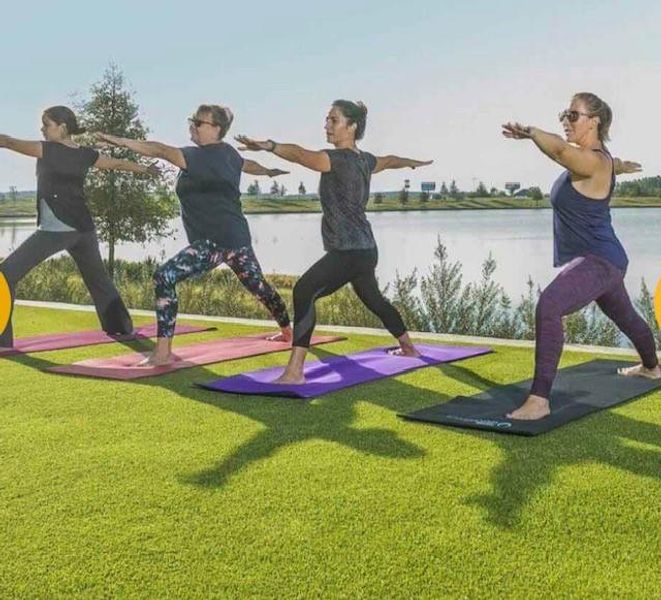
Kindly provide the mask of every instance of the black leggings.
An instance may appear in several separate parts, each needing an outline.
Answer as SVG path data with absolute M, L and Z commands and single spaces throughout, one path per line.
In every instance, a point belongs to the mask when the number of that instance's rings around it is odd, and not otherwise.
M 106 270 L 100 254 L 96 232 L 53 232 L 37 230 L 0 264 L 0 271 L 5 275 L 12 294 L 12 303 L 16 286 L 29 271 L 52 255 L 66 249 L 75 262 L 94 303 L 102 329 L 109 334 L 130 334 L 133 330 L 132 320 L 114 284 Z M 13 343 L 13 329 L 10 321 L 4 332 L 0 332 L 0 347 L 11 347 Z
M 406 328 L 398 311 L 381 293 L 375 277 L 375 270 L 378 259 L 378 253 L 376 248 L 361 250 L 330 251 L 306 271 L 297 282 L 293 290 L 294 312 L 294 325 L 293 346 L 308 348 L 316 320 L 315 303 L 317 298 L 328 296 L 350 281 L 355 292 L 366 307 L 381 319 L 384 325 L 393 336 L 398 338 L 406 332 Z

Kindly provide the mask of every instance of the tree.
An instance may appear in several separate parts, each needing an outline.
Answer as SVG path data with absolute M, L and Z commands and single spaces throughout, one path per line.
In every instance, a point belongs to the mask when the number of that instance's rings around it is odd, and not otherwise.
M 476 196 L 479 197 L 488 197 L 489 193 L 485 185 L 482 181 L 480 181 L 477 187 L 476 192 Z
M 374 204 L 382 204 L 384 199 L 384 194 L 380 192 L 376 192 L 374 196 Z
M 405 187 L 400 191 L 399 196 L 399 200 L 401 204 L 407 204 L 408 202 L 409 197 L 409 193 L 408 189 Z
M 536 201 L 541 201 L 543 198 L 543 194 L 540 188 L 536 186 L 535 186 L 528 188 L 528 192 L 531 198 L 532 199 Z
M 279 195 L 280 189 L 279 184 L 274 180 L 271 186 L 270 191 L 270 195 L 275 196 Z
M 460 197 L 460 193 L 455 180 L 452 180 L 451 183 L 449 190 L 449 196 L 454 199 L 458 199 Z
M 425 192 L 421 192 L 420 197 L 420 201 L 421 203 L 425 203 L 429 201 L 429 196 L 430 198 L 429 192 L 423 191 Z
M 447 186 L 445 182 L 442 182 L 442 184 L 439 192 L 441 196 L 441 197 L 446 198 L 448 197 L 449 193 Z
M 9 190 L 8 199 L 12 202 L 16 202 L 18 198 L 17 190 L 15 186 L 10 186 Z
M 108 268 L 110 275 L 114 276 L 115 245 L 121 242 L 144 243 L 171 233 L 170 223 L 177 213 L 176 199 L 169 193 L 163 181 L 149 177 L 118 171 L 92 170 L 86 181 L 86 193 L 100 240 L 108 244 Z M 126 89 L 123 74 L 116 65 L 111 64 L 104 74 L 102 80 L 91 86 L 89 98 L 78 106 L 82 124 L 90 131 L 106 132 L 118 136 L 144 140 L 148 131 L 138 116 L 138 106 L 131 92 Z M 145 162 L 127 149 L 112 147 L 106 151 L 113 157 Z M 88 134 L 85 143 L 94 143 Z
M 281 183 L 279 190 L 279 195 L 283 198 L 286 194 L 287 189 L 286 188 L 283 183 L 282 185 Z
M 254 180 L 253 183 L 250 184 L 247 189 L 247 194 L 250 195 L 255 196 L 259 196 L 261 192 L 258 180 Z
M 299 195 L 303 196 L 306 195 L 306 189 L 302 181 L 301 180 L 298 190 Z

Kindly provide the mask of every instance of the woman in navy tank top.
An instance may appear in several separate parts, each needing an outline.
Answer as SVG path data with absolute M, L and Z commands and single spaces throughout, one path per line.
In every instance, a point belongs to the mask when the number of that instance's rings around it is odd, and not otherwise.
M 611 107 L 592 93 L 579 93 L 573 97 L 570 107 L 559 115 L 566 139 L 531 126 L 509 123 L 503 125 L 503 136 L 512 139 L 531 139 L 542 152 L 566 169 L 553 185 L 550 198 L 553 210 L 554 266 L 564 268 L 539 297 L 536 312 L 536 343 L 534 380 L 528 397 L 522 406 L 506 416 L 513 419 L 532 420 L 546 417 L 551 411 L 549 399 L 564 341 L 562 317 L 575 312 L 594 301 L 631 341 L 641 356 L 642 364 L 618 371 L 623 375 L 661 378 L 653 334 L 646 322 L 635 310 L 624 286 L 624 277 L 628 263 L 627 255 L 612 227 L 609 203 L 615 186 L 615 174 L 639 172 L 640 164 L 612 158 L 605 146 L 612 117 Z

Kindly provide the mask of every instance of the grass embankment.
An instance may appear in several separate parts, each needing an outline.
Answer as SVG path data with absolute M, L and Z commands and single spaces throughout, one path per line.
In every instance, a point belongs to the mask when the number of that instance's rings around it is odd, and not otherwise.
M 367 210 L 373 212 L 404 211 L 500 209 L 527 209 L 550 208 L 548 199 L 539 201 L 522 198 L 508 198 L 504 197 L 488 198 L 470 198 L 458 200 L 435 200 L 431 199 L 426 202 L 420 202 L 418 194 L 412 194 L 407 204 L 402 204 L 397 195 L 391 193 L 386 195 L 381 203 L 374 203 L 374 196 L 371 196 Z M 246 214 L 283 213 L 313 213 L 321 211 L 320 202 L 309 197 L 287 196 L 281 198 L 268 196 L 258 197 L 243 195 L 242 200 L 243 209 Z M 12 203 L 7 201 L 0 203 L 0 218 L 36 217 L 35 199 L 23 199 Z M 661 198 L 646 197 L 644 198 L 612 198 L 611 207 L 616 208 L 624 207 L 661 208 Z
M 444 401 L 457 394 L 470 394 L 494 385 L 531 376 L 533 350 L 499 347 L 494 354 L 446 366 L 425 369 L 325 396 L 308 404 L 289 400 L 220 395 L 193 387 L 192 383 L 286 362 L 286 352 L 197 368 L 139 382 L 116 382 L 66 377 L 42 372 L 45 366 L 128 352 L 125 346 L 114 344 L 2 359 L 0 509 L 0 598 L 146 598 L 319 598 L 442 598 L 651 598 L 660 590 L 661 516 L 661 391 L 569 425 L 539 438 L 523 438 L 414 424 L 398 419 L 395 414 Z M 96 328 L 95 314 L 18 307 L 14 313 L 17 335 Z M 388 342 L 383 338 L 353 335 L 346 341 L 314 350 L 320 356 L 348 353 Z M 175 339 L 180 344 L 252 332 L 254 328 L 222 325 L 219 331 Z M 589 360 L 589 355 L 564 353 L 563 366 Z

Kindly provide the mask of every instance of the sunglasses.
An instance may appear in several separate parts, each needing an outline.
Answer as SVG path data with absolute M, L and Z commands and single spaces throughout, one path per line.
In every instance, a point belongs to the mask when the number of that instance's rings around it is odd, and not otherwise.
M 590 114 L 582 112 L 575 110 L 571 110 L 567 109 L 559 113 L 558 118 L 561 123 L 565 118 L 571 123 L 575 123 L 581 116 L 592 117 Z
M 212 122 L 203 120 L 195 117 L 188 117 L 188 122 L 198 128 L 203 124 L 207 124 L 211 126 L 218 126 L 218 125 Z

